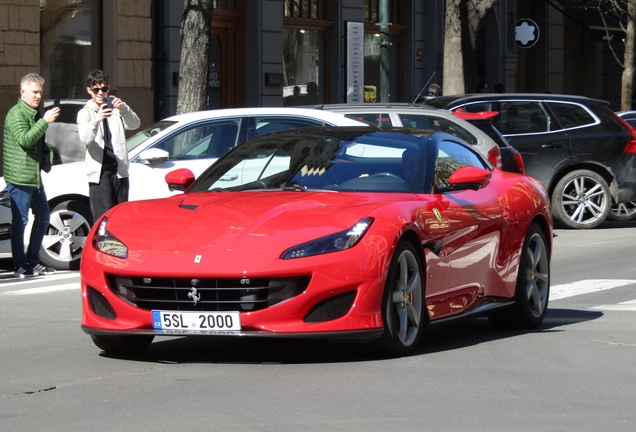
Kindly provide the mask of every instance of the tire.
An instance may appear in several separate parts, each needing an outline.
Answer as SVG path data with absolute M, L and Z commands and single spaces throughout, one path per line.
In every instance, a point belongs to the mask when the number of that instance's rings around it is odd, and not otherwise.
M 81 254 L 84 247 L 84 243 L 92 225 L 92 216 L 89 206 L 77 200 L 70 200 L 61 203 L 52 210 L 49 225 L 45 233 L 40 253 L 40 259 L 46 265 L 59 270 L 75 270 L 79 269 Z
M 527 233 L 523 245 L 519 262 L 514 305 L 510 307 L 491 314 L 488 317 L 491 323 L 498 327 L 511 328 L 533 328 L 539 326 L 543 321 L 546 315 L 549 296 L 550 280 L 550 261 L 548 256 L 545 235 L 538 225 L 532 224 Z
M 602 176 L 590 170 L 576 170 L 563 177 L 557 184 L 552 195 L 552 212 L 556 221 L 569 228 L 580 229 L 588 229 L 596 227 L 604 221 L 609 213 L 611 204 L 611 197 L 608 185 Z
M 424 326 L 428 321 L 427 316 L 425 321 L 423 316 L 425 308 L 422 265 L 414 246 L 409 242 L 401 241 L 398 245 L 392 258 L 385 286 L 382 305 L 382 314 L 384 325 L 384 332 L 377 342 L 383 353 L 391 355 L 404 355 L 413 351 L 418 343 Z
M 636 219 L 636 201 L 633 201 L 625 203 L 617 204 L 613 203 L 609 213 L 606 220 L 617 221 L 631 221 Z
M 154 338 L 154 335 L 141 335 L 119 336 L 106 336 L 90 335 L 95 345 L 102 350 L 108 353 L 136 353 L 145 350 L 152 342 Z

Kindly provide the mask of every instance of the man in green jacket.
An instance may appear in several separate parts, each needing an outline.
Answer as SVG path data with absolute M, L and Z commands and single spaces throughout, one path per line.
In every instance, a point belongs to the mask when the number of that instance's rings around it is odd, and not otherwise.
M 44 143 L 44 136 L 49 124 L 57 119 L 60 109 L 54 108 L 47 111 L 41 116 L 38 109 L 43 93 L 44 78 L 34 73 L 30 73 L 22 78 L 20 88 L 20 100 L 8 113 L 5 120 L 4 137 L 4 175 L 9 193 L 12 213 L 11 244 L 15 270 L 14 276 L 22 278 L 54 273 L 55 270 L 42 264 L 39 260 L 39 252 L 50 217 L 50 212 L 46 195 L 41 182 L 40 167 Z M 25 254 L 24 233 L 28 221 L 29 209 L 34 213 L 34 221 L 27 250 Z

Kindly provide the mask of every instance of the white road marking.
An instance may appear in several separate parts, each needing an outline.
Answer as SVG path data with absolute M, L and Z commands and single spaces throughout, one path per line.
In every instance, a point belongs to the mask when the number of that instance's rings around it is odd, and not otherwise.
M 550 289 L 550 301 L 561 299 L 578 295 L 590 293 L 614 288 L 627 285 L 636 284 L 636 280 L 582 280 L 566 284 L 551 286 Z
M 10 291 L 5 292 L 4 294 L 11 295 L 25 295 L 45 293 L 75 289 L 80 290 L 80 283 L 78 282 L 73 283 L 45 287 L 29 288 L 20 290 Z
M 0 280 L 0 288 L 15 286 L 26 286 L 47 281 L 57 281 L 66 279 L 73 280 L 79 280 L 79 274 L 74 272 L 66 271 L 59 271 L 52 275 L 45 275 L 37 277 L 21 278 L 9 277 L 9 275 L 4 275 Z
M 602 305 L 591 307 L 590 309 L 610 311 L 636 311 L 636 300 L 629 300 L 631 301 L 622 302 L 618 304 L 610 305 Z

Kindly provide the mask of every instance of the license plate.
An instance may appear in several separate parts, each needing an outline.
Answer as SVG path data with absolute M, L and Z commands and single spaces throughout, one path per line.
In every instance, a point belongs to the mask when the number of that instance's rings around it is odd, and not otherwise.
M 166 330 L 207 331 L 228 331 L 241 330 L 240 316 L 239 312 L 192 312 L 170 311 L 164 311 L 152 310 L 153 326 L 155 329 Z

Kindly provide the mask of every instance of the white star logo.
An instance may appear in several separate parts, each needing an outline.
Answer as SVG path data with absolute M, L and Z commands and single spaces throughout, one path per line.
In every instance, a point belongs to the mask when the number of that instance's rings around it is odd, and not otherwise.
M 530 42 L 536 39 L 535 32 L 536 28 L 535 28 L 524 21 L 522 24 L 516 27 L 516 40 L 520 42 L 524 45 L 526 45 Z

